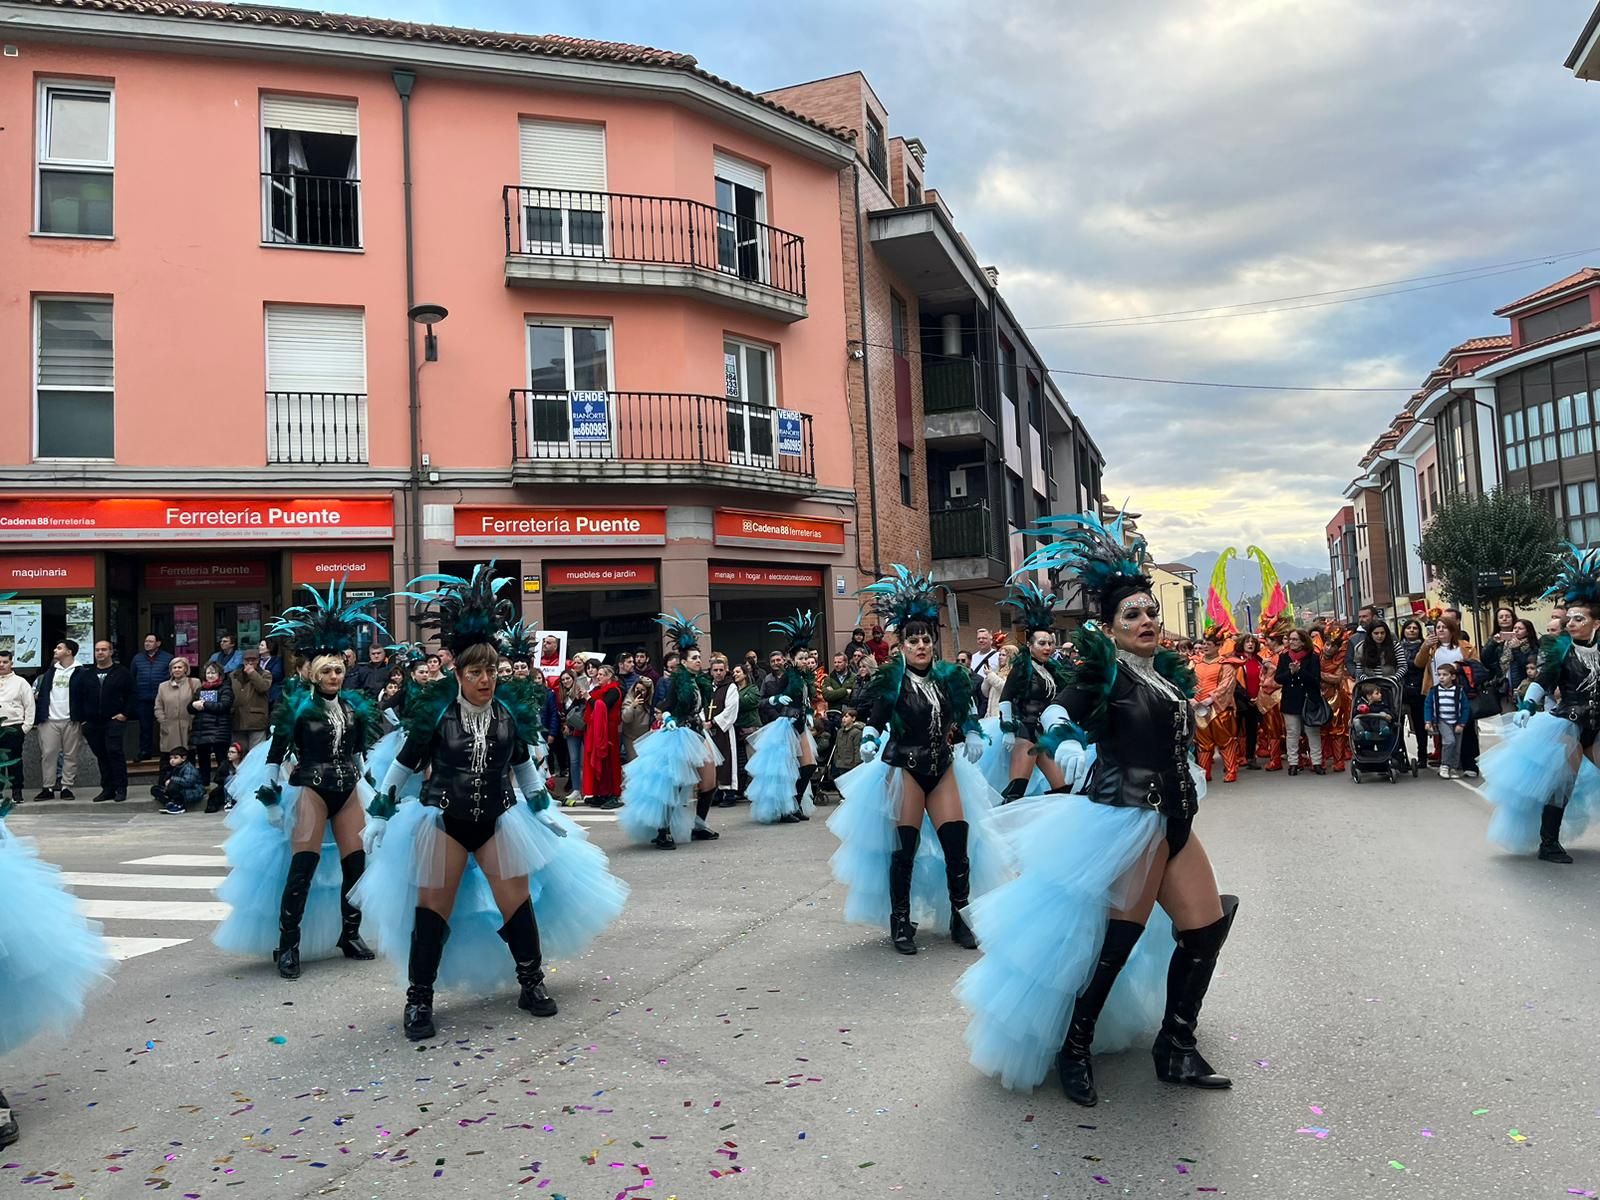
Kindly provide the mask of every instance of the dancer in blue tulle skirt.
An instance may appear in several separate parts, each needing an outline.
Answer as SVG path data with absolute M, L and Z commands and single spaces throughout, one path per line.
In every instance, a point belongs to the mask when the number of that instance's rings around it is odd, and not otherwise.
M 1600 791 L 1600 636 L 1600 549 L 1582 551 L 1570 546 L 1556 583 L 1544 594 L 1568 605 L 1565 631 L 1541 641 L 1538 679 L 1529 687 L 1501 742 L 1482 756 L 1483 792 L 1495 810 L 1488 833 L 1490 841 L 1517 854 L 1537 850 L 1540 860 L 1564 865 L 1573 861 L 1559 841 L 1563 829 L 1575 836 L 1583 834 Z M 1553 710 L 1544 712 L 1546 698 L 1557 698 Z
M 59 869 L 38 858 L 32 840 L 11 834 L 4 819 L 12 808 L 10 800 L 0 802 L 0 1055 L 13 1050 L 41 1033 L 65 1035 L 82 1016 L 86 994 L 107 977 L 112 962 L 98 927 L 81 915 L 75 898 L 62 886 Z M 17 1121 L 5 1096 L 0 1092 L 0 1149 L 18 1141 Z
M 1003 878 L 1004 861 L 983 838 L 983 815 L 998 802 L 975 765 L 987 746 L 974 709 L 972 675 L 964 668 L 936 658 L 942 591 L 929 577 L 896 564 L 895 573 L 862 590 L 886 627 L 896 630 L 900 649 L 871 678 L 867 724 L 861 740 L 863 764 L 837 781 L 843 801 L 828 826 L 842 844 L 831 860 L 834 876 L 847 886 L 846 919 L 874 923 L 887 919 L 892 945 L 899 954 L 917 954 L 915 915 L 932 915 L 958 945 L 971 950 L 978 946 L 965 914 L 972 896 Z M 919 856 L 925 825 L 930 826 L 937 844 Z M 930 875 L 942 866 L 944 898 L 928 895 L 938 884 Z M 964 738 L 959 758 L 950 745 L 952 730 Z
M 1036 771 L 1044 776 L 1053 792 L 1066 791 L 1064 770 L 1055 762 L 1054 751 L 1066 742 L 1082 745 L 1059 701 L 1069 683 L 1065 666 L 1055 658 L 1054 608 L 1058 597 L 1042 591 L 1032 580 L 1012 585 L 1010 595 L 1000 604 L 1016 611 L 1024 636 L 1023 653 L 1013 662 L 1002 689 L 999 709 L 1002 750 L 1009 756 L 1009 777 L 1000 791 L 1007 803 L 1025 795 Z
M 816 772 L 816 743 L 812 732 L 817 692 L 813 641 L 817 630 L 814 613 L 797 611 L 790 620 L 769 622 L 769 630 L 786 638 L 788 664 L 783 673 L 771 676 L 763 682 L 760 710 L 767 722 L 750 738 L 749 785 L 746 790 L 753 821 L 763 824 L 808 822 L 815 809 L 810 783 Z
M 623 767 L 623 807 L 618 816 L 620 829 L 632 840 L 666 850 L 674 850 L 678 841 L 687 837 L 697 841 L 716 840 L 721 836 L 706 823 L 717 789 L 717 768 L 722 758 L 706 731 L 705 714 L 713 691 L 698 643 L 702 635 L 691 619 L 677 612 L 656 618 L 681 657 L 670 676 L 664 701 L 662 727 L 641 737 L 635 744 L 635 757 Z
M 1053 1057 L 1066 1096 L 1084 1106 L 1098 1102 L 1090 1061 L 1101 1013 L 1112 1000 L 1123 1037 L 1155 984 L 1149 972 L 1130 968 L 1123 987 L 1114 992 L 1158 900 L 1178 932 L 1167 969 L 1164 1013 L 1153 1050 L 1158 1079 L 1205 1088 L 1231 1086 L 1201 1057 L 1195 1037 L 1199 1013 L 1238 903 L 1218 894 L 1210 861 L 1191 828 L 1202 790 L 1190 768 L 1193 674 L 1177 655 L 1160 651 L 1160 613 L 1143 567 L 1144 540 L 1125 541 L 1121 518 L 1106 528 L 1093 514 L 1044 518 L 1029 532 L 1045 541 L 1024 564 L 1024 571 L 1061 568 L 1073 574 L 1098 604 L 1103 626 L 1080 629 L 1072 641 L 1063 707 L 1097 749 L 1092 771 L 1085 756 L 1066 757 L 1065 780 L 1074 794 L 1041 796 L 1001 810 L 994 822 L 1018 857 L 1019 876 L 973 903 L 973 924 L 985 956 L 958 983 L 957 995 L 972 1014 L 966 1038 L 974 1065 L 1011 1087 L 1030 1088 L 1042 1081 Z
M 305 663 L 300 676 L 289 681 L 272 716 L 272 734 L 264 755 L 248 755 L 230 785 L 230 795 L 243 800 L 226 819 L 233 832 L 225 846 L 231 872 L 217 892 L 232 908 L 213 936 L 219 948 L 250 956 L 271 951 L 279 973 L 286 980 L 300 977 L 303 951 L 316 958 L 337 947 L 348 959 L 369 960 L 375 956 L 361 939 L 361 914 L 349 897 L 365 866 L 363 808 L 373 792 L 365 779 L 364 756 L 382 733 L 382 720 L 371 698 L 359 690 L 344 691 L 346 649 L 354 650 L 363 627 L 379 639 L 387 636 L 379 619 L 370 613 L 376 598 L 346 603 L 342 580 L 322 594 L 310 587 L 311 603 L 286 610 L 269 631 L 269 636 L 290 638 Z M 332 921 L 334 895 L 338 905 L 337 925 Z M 293 763 L 284 786 L 284 763 Z

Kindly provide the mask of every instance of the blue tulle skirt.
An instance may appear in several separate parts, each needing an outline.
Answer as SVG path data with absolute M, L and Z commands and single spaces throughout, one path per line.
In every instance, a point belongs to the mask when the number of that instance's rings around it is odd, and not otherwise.
M 521 801 L 499 817 L 493 839 L 469 859 L 449 921 L 450 935 L 440 964 L 437 986 L 483 994 L 517 987 L 508 949 L 497 933 L 504 924 L 488 880 L 526 875 L 545 960 L 575 958 L 620 915 L 628 894 L 628 886 L 609 872 L 606 855 L 589 841 L 581 827 L 552 807 L 537 815 Z M 396 968 L 402 984 L 406 979 L 418 888 L 442 886 L 447 842 L 440 811 L 414 801 L 401 804 L 351 897 L 363 913 L 363 934 Z
M 17 838 L 0 822 L 0 1054 L 16 1049 L 39 1033 L 64 1036 L 82 1016 L 85 998 L 94 986 L 107 978 L 112 963 L 98 925 L 83 917 L 73 896 L 62 885 L 58 868 L 39 859 L 32 839 Z
M 229 914 L 213 933 L 213 942 L 226 952 L 253 957 L 269 956 L 279 944 L 279 917 L 282 895 L 293 854 L 292 839 L 298 826 L 314 817 L 300 806 L 302 789 L 286 783 L 286 771 L 267 763 L 268 742 L 262 742 L 250 751 L 227 786 L 236 804 L 223 823 L 232 831 L 224 846 L 230 873 L 217 890 L 218 897 L 232 907 Z M 319 860 L 301 923 L 301 955 L 305 960 L 333 955 L 342 930 L 340 903 L 342 876 L 339 850 L 333 839 L 330 823 L 324 822 Z M 268 807 L 255 798 L 258 790 L 274 781 L 282 783 L 281 826 L 270 822 Z M 363 780 L 346 803 L 366 807 L 374 793 Z
M 973 1065 L 1010 1088 L 1029 1089 L 1041 1083 L 1063 1042 L 1072 1007 L 1098 961 L 1111 908 L 1126 908 L 1142 889 L 1165 831 L 1165 818 L 1152 809 L 1103 806 L 1075 794 L 1028 798 L 997 810 L 990 825 L 1016 858 L 1019 876 L 973 902 L 968 916 L 983 955 L 959 980 L 954 993 L 972 1016 L 965 1036 Z M 1170 920 L 1157 908 L 1111 993 L 1096 1029 L 1095 1052 L 1122 1050 L 1158 1025 L 1165 999 L 1165 976 L 1173 945 Z
M 669 829 L 674 840 L 687 840 L 693 827 L 694 807 L 702 766 L 720 764 L 720 754 L 704 733 L 682 726 L 652 731 L 635 742 L 635 758 L 623 766 L 623 806 L 617 821 L 624 834 L 635 842 L 653 841 L 661 828 Z
M 745 793 L 750 802 L 751 817 L 756 823 L 769 824 L 778 822 L 782 816 L 795 810 L 795 792 L 799 777 L 802 736 L 815 761 L 816 745 L 810 730 L 802 735 L 796 732 L 792 721 L 779 718 L 760 728 L 749 740 L 750 756 L 746 765 L 751 779 Z M 816 811 L 809 785 L 801 799 L 801 811 L 809 816 Z
M 828 826 L 841 843 L 829 862 L 835 879 L 847 886 L 844 914 L 847 921 L 887 929 L 889 917 L 888 869 L 890 856 L 898 844 L 897 828 L 905 771 L 873 759 L 846 773 L 836 782 L 842 798 L 839 807 L 828 820 Z M 1010 855 L 1004 843 L 992 833 L 987 818 L 1000 802 L 977 769 L 958 749 L 953 767 L 965 819 L 969 825 L 970 895 L 977 898 L 1000 885 L 1010 874 Z M 941 931 L 949 929 L 950 907 L 943 851 L 931 821 L 925 815 L 913 870 L 911 921 Z
M 1493 718 L 1479 724 L 1500 733 L 1501 741 L 1481 755 L 1482 792 L 1494 809 L 1487 832 L 1490 842 L 1512 853 L 1531 853 L 1538 849 L 1542 808 L 1548 805 L 1565 806 L 1562 835 L 1578 837 L 1586 830 L 1600 796 L 1600 770 L 1584 755 L 1577 724 L 1549 712 L 1535 713 L 1521 730 L 1507 718 Z
M 998 718 L 987 718 L 980 723 L 987 742 L 985 750 L 977 765 L 989 786 L 997 793 L 1003 792 L 1011 778 L 1011 753 L 1003 748 L 1003 735 Z M 1031 796 L 1049 792 L 1050 783 L 1039 768 L 1035 767 L 1029 779 L 1024 795 Z M 1096 751 L 1094 745 L 1087 747 L 1088 761 L 1092 765 Z

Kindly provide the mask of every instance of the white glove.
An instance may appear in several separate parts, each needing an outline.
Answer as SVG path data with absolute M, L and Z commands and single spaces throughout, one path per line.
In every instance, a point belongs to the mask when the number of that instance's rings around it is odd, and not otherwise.
M 999 717 L 1002 727 L 1013 723 L 1013 710 L 1011 702 L 1005 701 L 999 705 Z M 1001 748 L 1008 754 L 1012 752 L 1016 739 L 1015 731 L 1002 731 Z
M 787 707 L 793 703 L 793 698 L 786 694 L 782 694 L 774 698 L 773 703 L 775 707 Z
M 1512 721 L 1513 726 L 1518 729 L 1522 729 L 1527 725 L 1533 714 L 1529 711 L 1525 709 L 1519 709 L 1513 714 Z
M 282 828 L 284 823 L 283 811 L 281 804 L 265 805 L 268 823 L 275 828 Z
M 664 713 L 662 720 L 662 730 L 671 730 L 677 728 L 677 724 L 671 713 Z
M 875 761 L 880 755 L 879 734 L 877 730 L 869 726 L 864 729 L 861 746 L 861 755 L 863 763 Z
M 363 829 L 362 836 L 362 843 L 365 854 L 370 857 L 382 844 L 388 823 L 387 819 L 369 817 Z
M 966 754 L 969 762 L 976 763 L 982 758 L 987 744 L 986 738 L 980 732 L 972 731 L 965 735 L 964 745 Z
M 1061 742 L 1054 753 L 1054 760 L 1063 773 L 1065 785 L 1070 792 L 1079 793 L 1086 782 L 1089 772 L 1089 758 L 1086 748 L 1075 740 L 1068 739 Z

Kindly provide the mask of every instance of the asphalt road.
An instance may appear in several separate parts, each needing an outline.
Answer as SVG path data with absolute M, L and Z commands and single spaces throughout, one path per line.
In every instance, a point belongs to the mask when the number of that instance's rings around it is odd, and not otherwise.
M 1240 785 L 1214 787 L 1197 828 L 1242 909 L 1203 1017 L 1202 1048 L 1237 1084 L 1223 1095 L 1160 1086 L 1140 1050 L 1098 1062 L 1102 1106 L 1073 1108 L 1050 1081 L 1033 1095 L 1008 1093 L 967 1066 L 951 984 L 973 956 L 935 938 L 914 959 L 895 956 L 881 932 L 846 925 L 825 863 L 834 843 L 823 824 L 757 829 L 743 809 L 716 813 L 724 838 L 667 853 L 623 846 L 613 823 L 590 826 L 634 891 L 625 917 L 581 962 L 559 965 L 550 980 L 562 1014 L 536 1022 L 501 999 L 443 998 L 438 1041 L 412 1047 L 397 1030 L 403 994 L 388 963 L 313 962 L 299 982 L 278 981 L 269 964 L 228 959 L 210 946 L 210 886 L 223 833 L 218 819 L 122 809 L 23 807 L 11 827 L 38 838 L 128 957 L 66 1044 L 33 1043 L 0 1065 L 0 1078 L 23 1124 L 23 1141 L 0 1155 L 0 1190 L 27 1185 L 97 1197 L 169 1190 L 175 1198 L 517 1194 L 573 1200 L 900 1196 L 1560 1197 L 1600 1193 L 1600 1054 L 1593 1031 L 1600 970 L 1600 835 L 1572 841 L 1573 867 L 1505 857 L 1484 842 L 1485 806 L 1467 787 L 1430 778 L 1354 787 L 1347 778 L 1248 774 Z

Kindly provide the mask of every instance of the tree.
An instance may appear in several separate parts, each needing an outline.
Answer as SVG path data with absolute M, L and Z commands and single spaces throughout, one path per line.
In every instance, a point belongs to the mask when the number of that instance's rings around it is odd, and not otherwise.
M 1438 580 L 1445 597 L 1461 607 L 1477 600 L 1526 605 L 1538 599 L 1555 581 L 1564 544 L 1559 520 L 1525 491 L 1496 488 L 1482 495 L 1457 495 L 1444 503 L 1426 530 L 1416 550 Z M 1515 572 L 1516 584 L 1512 589 L 1476 589 L 1476 577 L 1481 572 Z

